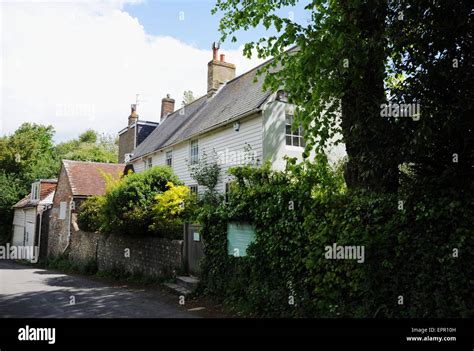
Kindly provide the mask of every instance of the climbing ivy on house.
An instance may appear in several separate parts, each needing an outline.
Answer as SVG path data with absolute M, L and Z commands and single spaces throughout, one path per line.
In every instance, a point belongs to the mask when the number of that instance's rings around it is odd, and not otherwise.
M 199 214 L 205 254 L 201 292 L 217 297 L 236 312 L 246 315 L 280 317 L 463 317 L 473 314 L 471 299 L 474 251 L 469 238 L 473 236 L 474 205 L 473 196 L 448 191 L 428 192 L 404 183 L 398 195 L 346 190 L 341 169 L 334 171 L 320 158 L 317 164 L 306 162 L 298 165 L 292 161 L 284 172 L 272 171 L 268 166 L 257 169 L 249 167 L 236 168 L 231 171 L 236 180 L 227 203 L 202 208 Z M 247 257 L 233 257 L 227 253 L 227 226 L 228 222 L 247 222 L 255 227 L 255 240 L 247 249 Z M 326 248 L 335 245 L 364 247 L 364 259 L 360 262 L 348 259 L 327 259 Z M 403 304 L 399 304 L 401 295 Z

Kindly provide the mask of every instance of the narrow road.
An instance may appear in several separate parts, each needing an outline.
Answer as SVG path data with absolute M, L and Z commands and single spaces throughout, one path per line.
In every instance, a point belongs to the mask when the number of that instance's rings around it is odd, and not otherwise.
M 198 317 L 178 304 L 178 298 L 171 296 L 156 288 L 141 288 L 129 287 L 125 285 L 115 286 L 83 276 L 64 274 L 53 271 L 26 266 L 9 261 L 0 261 L 0 318 L 181 318 Z

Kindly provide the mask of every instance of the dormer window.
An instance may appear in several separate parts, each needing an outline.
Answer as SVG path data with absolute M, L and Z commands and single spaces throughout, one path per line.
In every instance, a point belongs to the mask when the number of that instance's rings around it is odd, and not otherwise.
M 36 182 L 32 184 L 31 193 L 31 199 L 32 201 L 39 200 L 40 194 L 40 182 Z

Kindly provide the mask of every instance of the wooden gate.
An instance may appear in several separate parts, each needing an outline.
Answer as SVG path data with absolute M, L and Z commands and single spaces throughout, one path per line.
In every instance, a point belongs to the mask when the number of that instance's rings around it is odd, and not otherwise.
M 185 249 L 185 266 L 188 274 L 193 275 L 199 275 L 199 265 L 201 260 L 203 256 L 203 248 L 202 237 L 200 233 L 200 226 L 195 224 L 186 223 L 184 228 L 185 234 L 184 251 Z

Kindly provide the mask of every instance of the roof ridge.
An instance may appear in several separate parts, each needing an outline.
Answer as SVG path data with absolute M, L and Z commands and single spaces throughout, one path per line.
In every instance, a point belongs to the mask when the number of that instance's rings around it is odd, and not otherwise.
M 199 114 L 199 112 L 203 109 L 206 104 L 207 103 L 203 103 L 185 120 L 184 123 L 179 126 L 176 131 L 179 132 L 180 129 L 185 129 L 187 125 L 193 121 Z M 164 147 L 169 146 L 165 143 L 172 137 L 170 137 L 163 143 L 162 147 Z M 203 96 L 203 97 L 207 97 L 207 94 Z
M 248 74 L 260 68 L 265 65 L 274 60 L 274 58 L 271 58 L 267 60 L 258 65 L 251 69 L 241 74 L 226 82 L 226 84 L 228 84 L 243 77 L 243 76 Z
M 124 163 L 120 163 L 104 162 L 86 161 L 72 160 L 62 159 L 62 162 L 74 163 L 91 164 L 95 164 L 112 165 L 118 166 L 121 165 L 125 165 Z
M 204 94 L 204 95 L 183 106 L 178 109 L 174 111 L 165 117 L 167 118 L 175 114 L 181 110 L 186 108 L 198 101 L 204 98 L 205 97 L 207 97 L 207 94 Z

